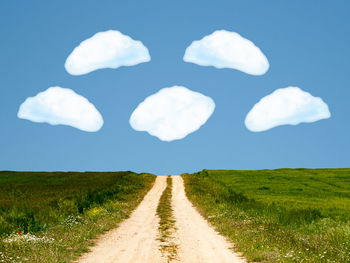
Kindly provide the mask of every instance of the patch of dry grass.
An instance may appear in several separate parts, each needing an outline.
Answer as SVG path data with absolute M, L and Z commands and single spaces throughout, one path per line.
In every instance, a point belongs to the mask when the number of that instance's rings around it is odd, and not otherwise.
M 173 216 L 173 211 L 171 207 L 172 189 L 172 179 L 169 175 L 167 178 L 167 186 L 161 196 L 157 209 L 157 214 L 160 218 L 159 227 L 160 236 L 159 239 L 161 243 L 161 249 L 162 253 L 166 256 L 169 262 L 177 258 L 177 253 L 178 245 L 174 241 L 173 234 L 176 230 L 175 225 L 175 220 Z

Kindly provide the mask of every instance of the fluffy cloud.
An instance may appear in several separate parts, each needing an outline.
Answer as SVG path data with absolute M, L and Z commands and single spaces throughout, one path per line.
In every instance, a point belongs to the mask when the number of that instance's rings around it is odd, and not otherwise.
M 141 103 L 137 107 L 132 114 L 129 121 L 132 128 L 138 131 L 146 131 L 151 135 L 158 137 L 161 141 L 169 141 L 181 139 L 185 137 L 189 134 L 199 129 L 209 118 L 212 114 L 215 108 L 215 102 L 209 97 L 197 92 L 194 92 L 182 86 L 174 86 L 169 88 L 164 88 L 152 95 L 148 97 Z
M 150 56 L 148 50 L 141 41 L 134 40 L 128 36 L 121 33 L 121 32 L 113 30 L 97 33 L 93 36 L 81 42 L 79 46 L 76 47 L 68 57 L 65 64 L 65 67 L 68 72 L 73 75 L 83 75 L 98 69 L 107 68 L 112 68 L 114 69 L 123 66 L 132 66 L 141 63 L 150 61 Z
M 266 73 L 269 67 L 269 63 L 262 51 L 249 40 L 244 38 L 237 33 L 224 30 L 218 30 L 198 41 L 193 41 L 191 45 L 185 50 L 184 61 L 194 63 L 203 66 L 213 66 L 217 68 L 229 68 L 236 69 L 251 75 L 262 75 Z
M 288 87 L 275 90 L 273 93 L 264 97 L 256 104 L 253 107 L 247 115 L 245 121 L 246 127 L 251 131 L 258 132 L 267 130 L 277 126 L 289 124 L 292 125 L 296 125 L 302 123 L 309 123 L 324 119 L 330 118 L 331 115 L 327 104 L 319 97 L 314 97 L 309 93 L 304 91 L 297 87 Z
M 99 130 L 103 125 L 103 121 L 102 117 L 93 104 L 88 101 L 85 97 L 77 94 L 72 90 L 59 87 L 49 87 L 46 91 L 38 93 L 35 97 L 29 97 L 21 104 L 17 115 L 19 118 L 41 123 L 44 122 L 54 125 L 62 124 L 63 125 L 68 125 L 84 131 L 95 132 Z

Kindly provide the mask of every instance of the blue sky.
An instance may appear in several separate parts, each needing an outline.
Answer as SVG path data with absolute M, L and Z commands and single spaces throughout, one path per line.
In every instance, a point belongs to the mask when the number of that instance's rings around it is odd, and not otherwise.
M 350 167 L 349 115 L 350 81 L 349 17 L 350 1 L 344 1 L 214 1 L 173 1 L 49 1 L 13 1 L 0 2 L 0 90 L 0 170 L 73 170 L 84 171 L 128 170 L 161 174 L 173 174 L 208 169 L 257 169 L 291 167 Z M 170 142 L 162 141 L 146 133 L 133 130 L 129 124 L 130 115 L 139 103 L 147 97 L 163 88 L 175 85 L 183 86 L 211 97 L 216 103 L 215 112 L 201 128 L 183 139 Z M 110 29 L 118 30 L 137 40 L 141 40 L 148 49 L 152 58 L 150 62 L 130 67 L 98 70 L 85 75 L 73 76 L 66 72 L 64 65 L 66 58 L 78 44 L 98 32 Z M 236 70 L 200 66 L 183 61 L 184 52 L 191 42 L 220 29 L 236 32 L 251 40 L 264 52 L 270 63 L 269 71 L 263 76 L 252 76 Z M 100 131 L 92 133 L 61 125 L 40 124 L 17 118 L 18 108 L 25 99 L 47 89 L 53 85 L 71 89 L 92 102 L 103 116 L 104 124 Z M 315 96 L 320 97 L 328 104 L 332 117 L 318 122 L 281 126 L 259 133 L 249 131 L 244 124 L 245 117 L 255 103 L 277 89 L 295 85 Z

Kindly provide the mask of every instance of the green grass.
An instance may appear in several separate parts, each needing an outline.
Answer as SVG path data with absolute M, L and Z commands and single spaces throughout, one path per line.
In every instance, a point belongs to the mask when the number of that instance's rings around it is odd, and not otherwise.
M 183 174 L 187 196 L 205 217 L 215 226 L 218 231 L 235 243 L 237 251 L 241 252 L 250 262 L 350 262 L 350 169 L 280 169 L 276 170 L 243 171 L 207 170 L 194 174 Z
M 176 229 L 175 226 L 175 221 L 173 215 L 173 211 L 171 206 L 172 190 L 172 179 L 169 175 L 167 178 L 167 187 L 163 192 L 160 199 L 157 209 L 157 215 L 159 216 L 160 220 L 158 229 L 160 233 L 161 251 L 167 258 L 168 262 L 169 262 L 177 258 L 177 245 L 174 243 L 172 235 Z
M 138 174 L 131 172 L 88 172 L 84 173 L 70 172 L 6 172 L 0 172 L 0 262 L 69 262 L 88 249 L 97 235 L 117 226 L 120 221 L 128 217 L 131 212 L 143 198 L 153 184 L 155 176 L 148 174 Z M 18 230 L 23 232 L 19 235 Z

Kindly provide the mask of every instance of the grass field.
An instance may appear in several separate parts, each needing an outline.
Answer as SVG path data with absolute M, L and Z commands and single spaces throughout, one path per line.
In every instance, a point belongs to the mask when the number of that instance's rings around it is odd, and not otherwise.
M 130 172 L 88 172 L 84 173 L 68 172 L 57 172 L 53 173 L 45 172 L 5 172 L 0 172 L 0 262 L 68 262 L 87 249 L 97 235 L 116 226 L 122 220 L 126 218 L 142 199 L 154 183 L 155 176 L 148 174 L 138 174 Z
M 184 179 L 186 188 L 186 194 L 203 216 L 207 218 L 218 231 L 236 244 L 236 250 L 242 252 L 250 261 L 261 262 L 350 262 L 350 169 L 279 169 L 277 170 L 242 171 L 216 170 L 204 170 L 198 173 L 182 175 Z

